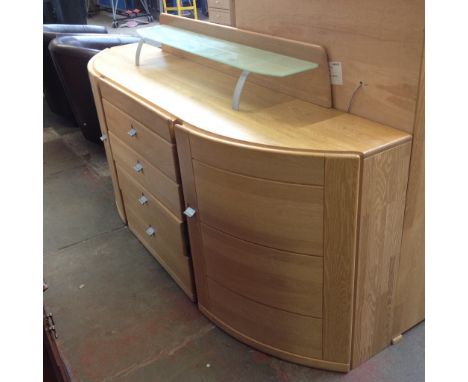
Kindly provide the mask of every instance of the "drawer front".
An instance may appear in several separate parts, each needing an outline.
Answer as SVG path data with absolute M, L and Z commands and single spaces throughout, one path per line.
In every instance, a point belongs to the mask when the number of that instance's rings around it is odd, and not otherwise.
M 118 171 L 119 185 L 122 191 L 125 207 L 132 210 L 143 220 L 149 223 L 156 229 L 156 233 L 166 245 L 166 247 L 172 249 L 175 255 L 187 255 L 187 251 L 184 227 L 184 223 L 178 219 L 148 192 L 140 185 L 133 180 L 133 178 L 118 166 Z
M 209 11 L 209 21 L 215 23 L 225 25 L 230 25 L 232 24 L 230 11 L 227 11 L 222 9 L 212 8 L 210 6 Z
M 234 329 L 241 334 L 276 349 L 311 358 L 322 358 L 322 320 L 319 319 L 291 313 L 259 304 L 230 291 L 208 278 L 207 282 L 210 299 L 210 307 L 203 307 L 225 324 Z
M 103 103 L 108 129 L 127 145 L 143 156 L 153 165 L 159 168 L 166 175 L 176 182 L 180 181 L 179 180 L 176 157 L 175 145 L 169 143 L 153 132 L 107 101 L 103 99 Z
M 209 8 L 216 8 L 220 9 L 229 10 L 231 9 L 231 0 L 208 0 L 208 4 Z
M 324 158 L 323 154 L 312 155 L 289 152 L 280 152 L 263 148 L 251 147 L 247 148 L 245 144 L 239 144 L 231 142 L 228 143 L 215 138 L 208 138 L 194 134 L 190 136 L 190 144 L 192 157 L 199 161 L 212 166 L 244 175 L 278 181 L 311 185 L 324 185 Z
M 149 251 L 174 279 L 192 300 L 194 300 L 194 292 L 190 257 L 182 256 L 178 253 L 175 253 L 173 248 L 169 246 L 162 236 L 158 232 L 157 227 L 153 227 L 150 222 L 141 219 L 135 211 L 130 208 L 126 208 L 128 223 L 130 229 L 145 246 Z M 155 234 L 148 234 L 148 228 L 155 228 Z
M 174 142 L 173 125 L 175 119 L 165 115 L 153 108 L 145 106 L 132 96 L 128 94 L 123 93 L 106 82 L 100 79 L 99 83 L 102 97 L 130 116 L 144 125 L 154 132 L 158 134 L 167 141 L 171 143 Z
M 200 221 L 238 238 L 254 243 L 277 249 L 298 253 L 322 256 L 323 252 L 323 187 L 311 186 L 277 182 L 240 175 L 205 165 L 193 159 L 193 167 L 199 214 Z
M 201 227 L 206 275 L 223 286 L 243 296 L 262 304 L 292 312 L 315 317 L 322 317 L 322 300 L 323 262 L 321 257 L 293 254 L 257 245 L 240 240 L 202 224 Z
M 120 167 L 131 176 L 155 197 L 177 217 L 182 217 L 182 212 L 181 208 L 182 202 L 181 191 L 180 186 L 165 175 L 158 169 L 150 164 L 145 158 L 131 149 L 123 143 L 111 132 L 108 132 L 114 159 L 118 167 Z M 138 172 L 134 166 L 138 166 L 141 168 Z

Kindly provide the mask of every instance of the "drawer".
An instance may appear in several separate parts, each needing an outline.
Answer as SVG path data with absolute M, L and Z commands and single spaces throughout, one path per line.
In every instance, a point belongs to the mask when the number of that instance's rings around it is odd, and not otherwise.
M 161 112 L 151 107 L 144 105 L 130 94 L 126 94 L 117 89 L 103 80 L 99 80 L 99 84 L 101 92 L 103 98 L 108 101 L 127 114 L 144 125 L 170 143 L 174 142 L 173 125 L 175 119 L 165 115 Z
M 215 167 L 248 176 L 290 183 L 296 183 L 310 185 L 324 185 L 324 172 L 325 162 L 323 154 L 316 154 L 316 155 L 296 153 L 288 151 L 269 150 L 263 147 L 248 146 L 244 143 L 227 142 L 220 139 L 210 137 L 210 138 L 205 137 L 201 134 L 192 133 L 190 136 L 190 146 L 193 159 Z
M 103 99 L 103 105 L 108 129 L 127 145 L 143 156 L 153 165 L 159 168 L 166 175 L 176 182 L 179 181 L 177 161 L 176 156 L 175 145 L 169 143 L 158 135 L 153 132 L 107 101 Z
M 125 207 L 130 209 L 136 213 L 138 217 L 152 225 L 156 230 L 157 234 L 165 244 L 166 248 L 172 250 L 175 255 L 187 255 L 187 249 L 186 244 L 184 223 L 176 217 L 146 190 L 140 185 L 132 179 L 130 175 L 120 168 L 118 168 L 118 173 L 119 185 L 121 189 Z
M 157 227 L 152 227 L 150 222 L 141 219 L 135 211 L 128 207 L 126 210 L 129 228 L 148 250 L 165 269 L 192 300 L 194 300 L 194 293 L 191 263 L 191 258 L 184 256 L 180 256 L 180 254 L 175 252 L 158 232 Z M 155 229 L 155 233 L 151 235 L 146 231 L 151 227 Z
M 293 254 L 257 245 L 243 241 L 201 224 L 201 229 L 206 275 L 225 287 L 243 296 L 262 304 L 292 312 L 315 317 L 322 317 L 323 260 L 321 257 Z
M 260 304 L 245 298 L 223 287 L 211 279 L 207 278 L 210 301 L 209 307 L 203 307 L 203 309 L 214 315 L 216 320 L 220 321 L 242 335 L 275 349 L 312 358 L 322 358 L 322 321 L 323 320 L 287 312 Z
M 321 256 L 323 252 L 323 187 L 278 182 L 241 175 L 209 166 L 193 160 L 193 167 L 198 207 L 198 215 L 201 222 L 243 240 L 273 248 L 291 252 Z
M 230 11 L 225 10 L 221 9 L 213 8 L 209 7 L 209 21 L 215 23 L 225 25 L 230 25 L 232 24 Z
M 220 9 L 229 10 L 231 9 L 231 0 L 208 0 L 208 7 L 211 8 L 216 8 Z M 211 17 L 211 12 L 210 15 Z
M 130 148 L 121 141 L 110 131 L 109 136 L 113 157 L 117 165 L 139 183 L 166 207 L 177 217 L 182 217 L 182 206 L 181 186 L 169 178 L 157 168 L 153 166 L 143 157 Z M 135 167 L 138 163 L 142 170 L 136 171 Z

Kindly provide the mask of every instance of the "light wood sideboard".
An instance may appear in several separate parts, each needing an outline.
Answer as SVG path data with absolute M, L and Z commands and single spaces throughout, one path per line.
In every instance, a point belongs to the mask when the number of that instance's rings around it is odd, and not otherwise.
M 93 57 L 88 66 L 115 191 L 117 209 L 129 227 L 207 317 L 228 333 L 255 348 L 284 359 L 309 366 L 345 372 L 359 365 L 390 344 L 393 336 L 392 321 L 398 273 L 402 271 L 399 261 L 411 149 L 411 135 L 375 122 L 305 101 L 286 91 L 294 78 L 279 91 L 266 84 L 250 82 L 245 85 L 240 111 L 231 110 L 232 89 L 238 79 L 228 70 L 191 59 L 173 49 L 163 50 L 148 45 L 142 50 L 139 68 L 134 63 L 136 44 L 106 50 Z M 192 210 L 190 218 L 183 214 L 188 207 Z

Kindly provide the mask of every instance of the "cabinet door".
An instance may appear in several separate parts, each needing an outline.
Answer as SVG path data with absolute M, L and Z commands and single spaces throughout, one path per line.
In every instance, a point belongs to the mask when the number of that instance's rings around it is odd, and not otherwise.
M 323 154 L 289 152 L 248 145 L 204 135 L 184 126 L 176 126 L 175 132 L 186 205 L 196 211 L 188 220 L 199 307 L 208 317 L 235 337 L 259 349 L 289 360 L 319 366 L 315 361 L 322 359 L 323 334 L 324 218 L 324 177 L 325 160 Z

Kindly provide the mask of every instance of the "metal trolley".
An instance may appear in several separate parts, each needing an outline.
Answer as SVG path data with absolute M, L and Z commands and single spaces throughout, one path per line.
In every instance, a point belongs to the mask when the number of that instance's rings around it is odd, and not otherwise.
M 119 21 L 143 17 L 147 17 L 148 22 L 154 21 L 154 17 L 151 15 L 148 4 L 148 0 L 139 0 L 145 11 L 137 14 L 127 15 L 122 15 L 122 12 L 119 12 L 119 9 L 122 9 L 122 4 L 124 5 L 125 9 L 134 7 L 134 1 L 122 0 L 98 0 L 98 4 L 100 7 L 109 9 L 109 4 L 113 19 L 112 26 L 113 28 L 117 28 L 119 25 Z M 127 3 L 131 3 L 132 6 L 127 7 Z

